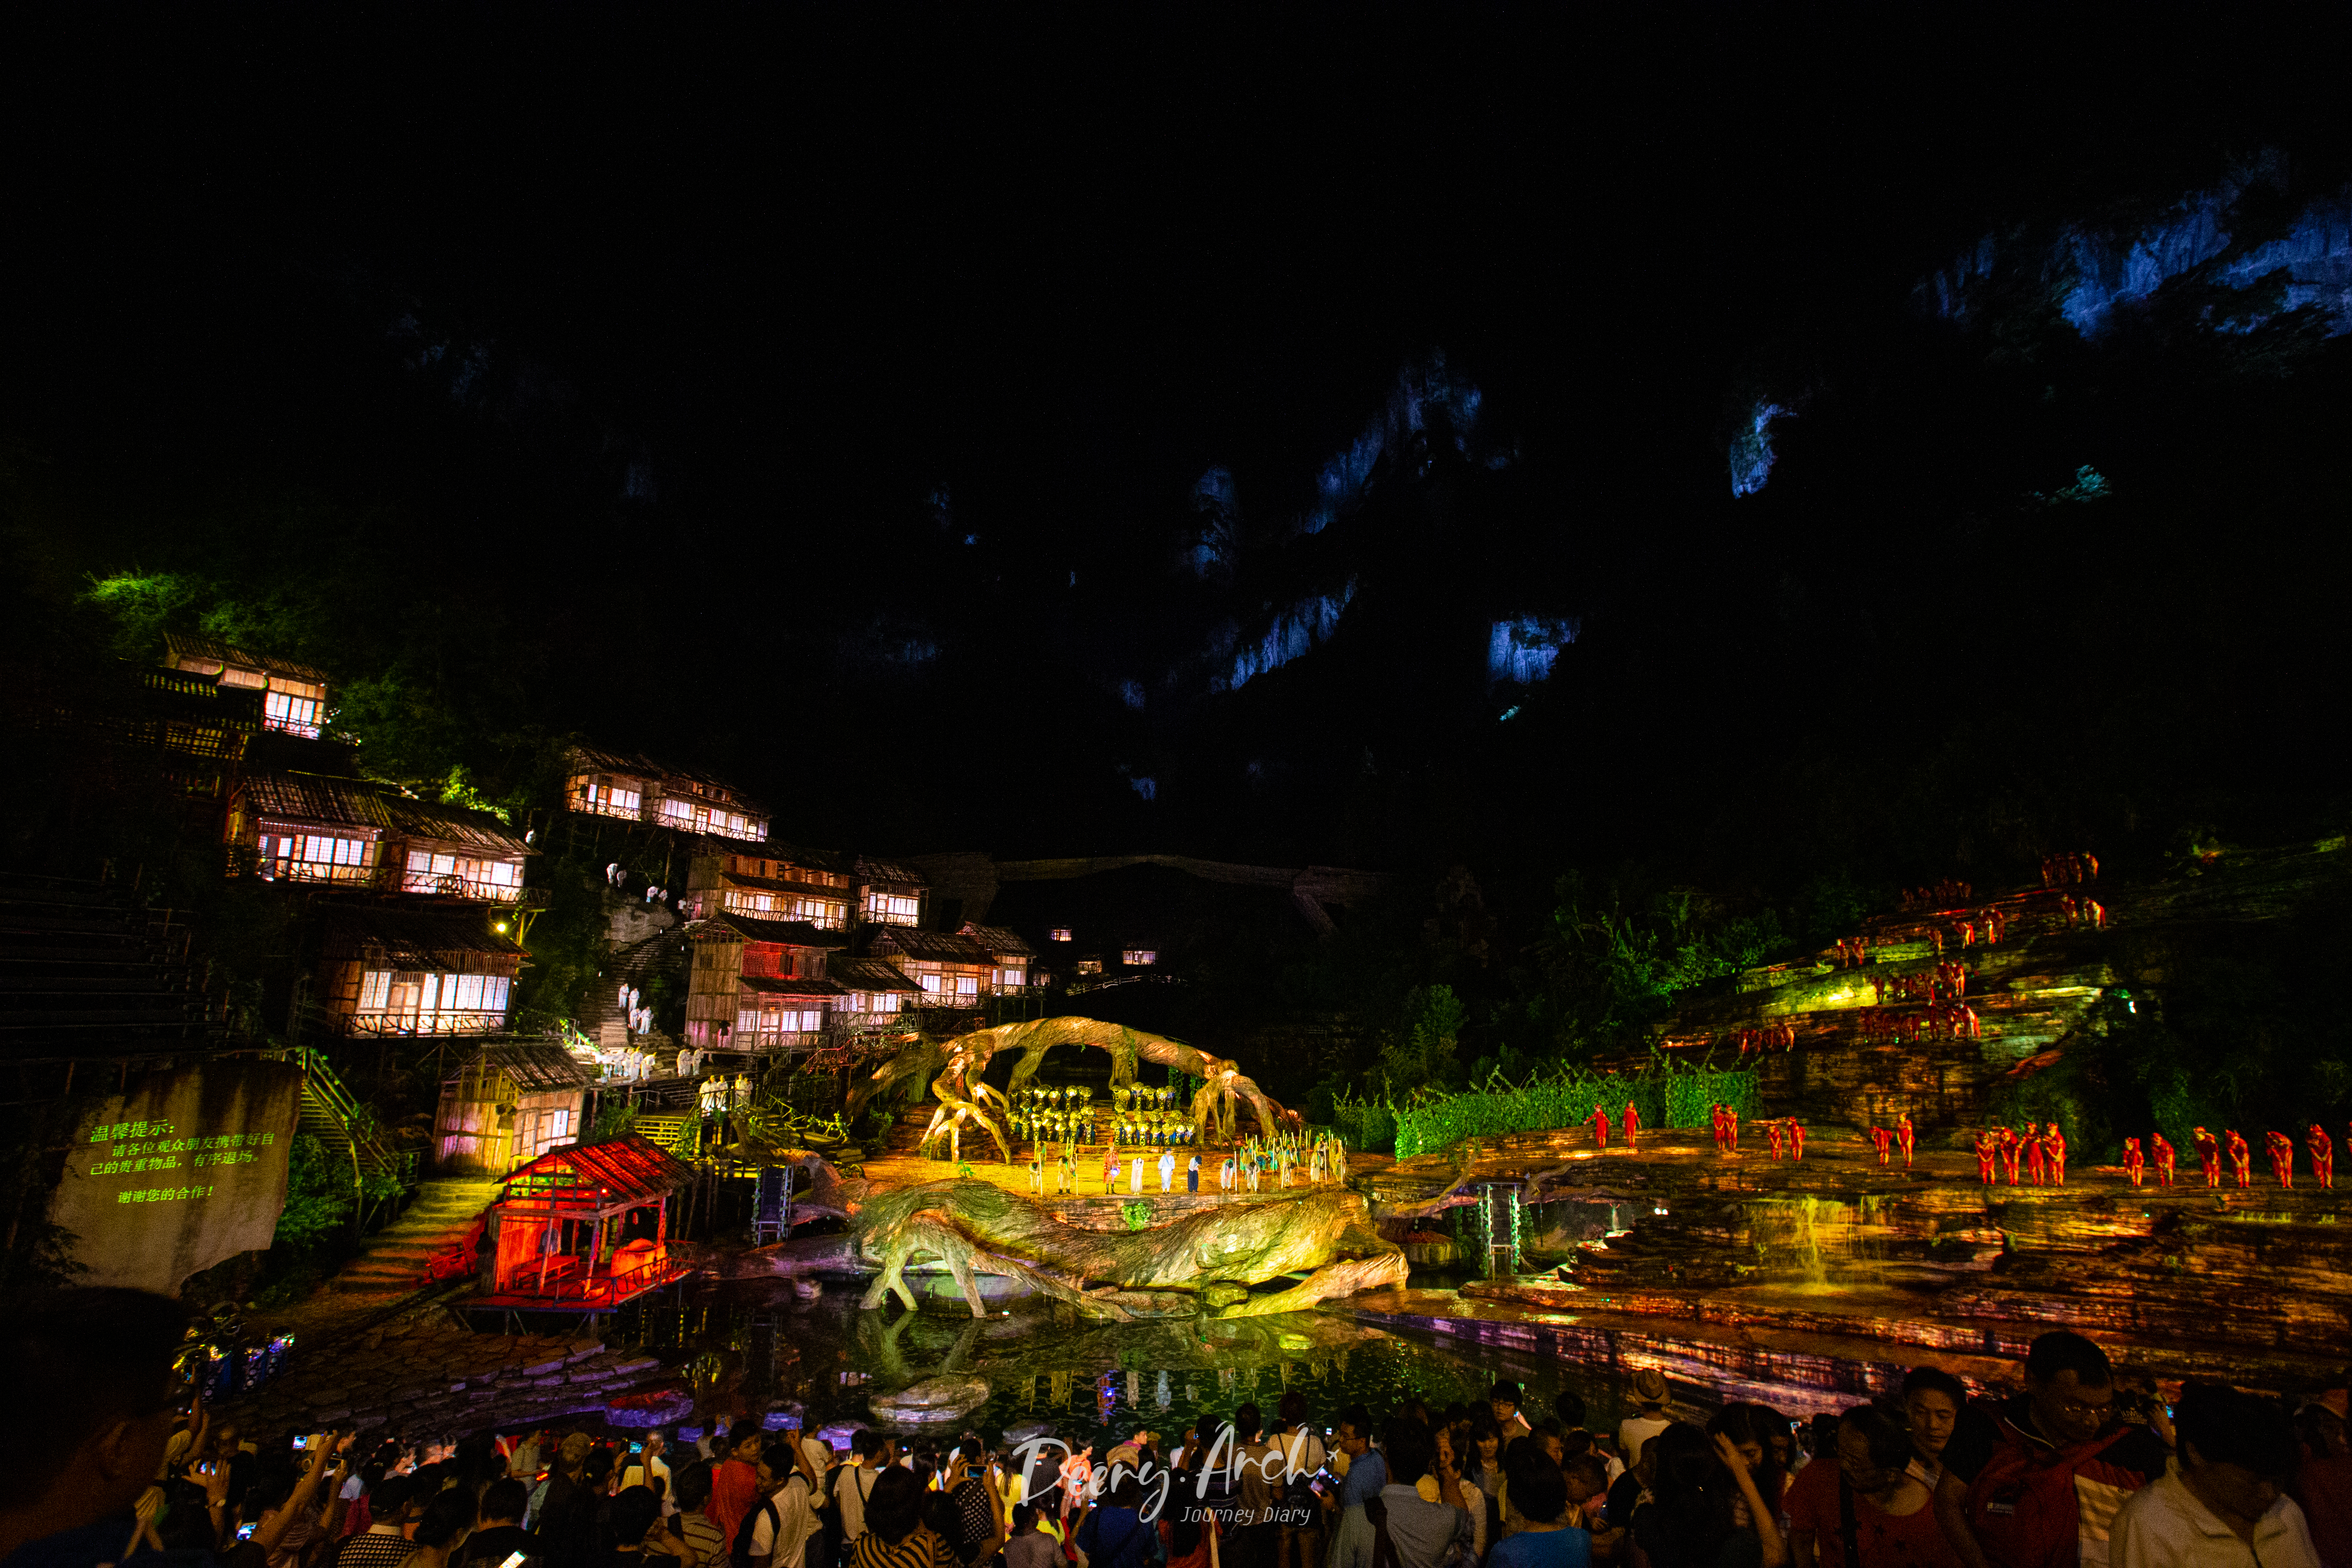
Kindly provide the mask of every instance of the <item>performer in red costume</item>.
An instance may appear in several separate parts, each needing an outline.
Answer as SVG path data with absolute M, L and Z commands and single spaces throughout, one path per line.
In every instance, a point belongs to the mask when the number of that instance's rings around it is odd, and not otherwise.
M 2037 1185 L 2043 1184 L 2045 1178 L 2045 1150 L 2039 1125 L 2030 1121 L 2021 1138 L 2028 1184 Z
M 2292 1189 L 2294 1146 L 2292 1138 L 2274 1130 L 2266 1133 L 2267 1151 L 2275 1178 L 2284 1189 Z
M 1624 1106 L 1622 1115 L 1622 1131 L 1628 1152 L 1635 1152 L 1637 1134 L 1641 1125 L 1638 1111 L 1634 1103 L 1630 1100 Z
M 1778 1162 L 1783 1157 L 1785 1143 L 1784 1125 L 1779 1121 L 1767 1122 L 1767 1131 L 1771 1160 Z
M 1719 1102 L 1711 1106 L 1710 1110 L 1713 1138 L 1719 1153 L 1723 1152 L 1725 1148 L 1724 1108 Z
M 1974 1146 L 1979 1168 L 1979 1183 L 1987 1187 L 1992 1185 L 1995 1178 L 1995 1164 L 2000 1150 L 1999 1141 L 1990 1131 L 1981 1131 L 1974 1137 Z
M 1916 1132 L 1910 1113 L 1906 1110 L 1900 1117 L 1895 1133 L 1896 1140 L 1903 1153 L 1906 1170 L 1912 1167 L 1916 1141 Z
M 1725 1106 L 1725 1124 L 1727 1152 L 1736 1156 L 1738 1152 L 1738 1145 L 1740 1128 L 1740 1117 L 1735 1107 Z
M 2020 1183 L 2019 1163 L 2021 1143 L 2014 1129 L 2004 1127 L 1999 1131 L 1999 1141 L 2003 1171 L 2008 1184 L 2014 1186 Z
M 2049 1177 L 2053 1185 L 2063 1185 L 2065 1182 L 2065 1165 L 2068 1145 L 2060 1125 L 2054 1121 L 2048 1125 L 2043 1142 L 2047 1159 Z
M 2134 1137 L 2126 1139 L 2124 1146 L 2124 1163 L 2128 1179 L 2135 1189 L 2142 1186 L 2146 1163 L 2139 1138 Z
M 1878 1162 L 1883 1168 L 1888 1165 L 1890 1146 L 1894 1137 L 1892 1130 L 1873 1126 L 1866 1134 L 1875 1149 Z
M 2221 1186 L 2221 1152 L 2219 1142 L 2203 1127 L 2200 1126 L 2192 1130 L 2192 1140 L 2195 1144 L 2207 1187 L 2215 1190 Z
M 1605 1110 L 1596 1106 L 1591 1117 L 1599 1148 L 1605 1152 L 1610 1128 L 1610 1119 Z
M 2245 1189 L 2251 1186 L 2251 1148 L 2247 1141 L 2235 1130 L 2225 1130 L 2231 1163 L 2239 1188 Z
M 1805 1133 L 1801 1124 L 1793 1118 L 1789 1118 L 1787 1123 L 1792 1152 L 1792 1160 L 1801 1162 L 1804 1153 Z
M 2174 1184 L 2176 1173 L 2176 1152 L 2174 1147 L 2159 1133 L 2151 1135 L 2151 1143 L 2155 1155 L 2158 1184 L 2167 1187 Z
M 2332 1141 L 2320 1123 L 2310 1124 L 2306 1137 L 2306 1147 L 2310 1154 L 2315 1184 L 2322 1189 L 2333 1190 L 2333 1149 Z

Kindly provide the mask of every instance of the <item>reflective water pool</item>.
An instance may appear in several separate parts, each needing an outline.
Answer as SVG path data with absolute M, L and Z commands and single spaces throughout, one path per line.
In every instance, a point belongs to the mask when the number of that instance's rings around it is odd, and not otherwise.
M 1434 1406 L 1483 1398 L 1497 1377 L 1525 1384 L 1529 1415 L 1548 1415 L 1563 1386 L 1587 1398 L 1589 1425 L 1615 1424 L 1621 1392 L 1607 1375 L 1480 1346 L 1472 1351 L 1411 1339 L 1328 1311 L 1233 1320 L 1186 1318 L 1126 1324 L 1094 1323 L 1052 1303 L 1024 1302 L 983 1321 L 936 1311 L 861 1310 L 847 1288 L 808 1303 L 764 1287 L 731 1287 L 683 1309 L 653 1309 L 633 1338 L 702 1350 L 705 1374 L 754 1411 L 775 1397 L 802 1401 L 810 1426 L 858 1422 L 886 1430 L 974 1431 L 994 1440 L 1012 1428 L 1044 1426 L 1073 1443 L 1147 1429 L 1172 1436 L 1199 1419 L 1227 1420 L 1237 1405 L 1254 1400 L 1269 1419 L 1285 1391 L 1302 1391 L 1317 1426 L 1335 1424 L 1340 1409 L 1360 1401 L 1380 1417 L 1414 1393 Z M 989 1385 L 986 1403 L 947 1423 L 915 1427 L 875 1415 L 868 1399 L 933 1377 L 978 1376 Z

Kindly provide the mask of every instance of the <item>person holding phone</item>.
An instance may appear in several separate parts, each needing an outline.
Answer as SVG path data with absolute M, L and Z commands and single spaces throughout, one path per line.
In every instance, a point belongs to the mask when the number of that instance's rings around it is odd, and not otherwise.
M 528 1502 L 528 1489 L 520 1479 L 509 1478 L 494 1481 L 483 1490 L 478 1507 L 478 1521 L 462 1554 L 463 1564 L 486 1564 L 492 1568 L 518 1551 L 529 1558 L 544 1555 L 537 1535 L 521 1525 Z

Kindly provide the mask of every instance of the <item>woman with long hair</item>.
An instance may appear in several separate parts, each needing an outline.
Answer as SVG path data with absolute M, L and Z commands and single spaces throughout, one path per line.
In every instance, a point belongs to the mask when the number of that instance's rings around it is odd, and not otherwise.
M 1633 1568 L 1780 1568 L 1787 1560 L 1787 1546 L 1740 1447 L 1726 1435 L 1712 1436 L 1690 1423 L 1675 1422 L 1656 1436 L 1650 1500 L 1634 1512 L 1632 1533 Z
M 1728 1404 L 1720 1408 L 1706 1427 L 1709 1435 L 1727 1437 L 1739 1450 L 1756 1481 L 1757 1489 L 1777 1519 L 1788 1479 L 1787 1456 L 1788 1423 L 1770 1408 L 1756 1404 Z

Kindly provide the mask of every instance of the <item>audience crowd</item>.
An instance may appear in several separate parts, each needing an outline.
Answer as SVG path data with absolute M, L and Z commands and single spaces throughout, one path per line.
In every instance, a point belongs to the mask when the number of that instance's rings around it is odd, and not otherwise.
M 2352 1568 L 2352 1468 L 2342 1383 L 2296 1402 L 2192 1382 L 2168 1405 L 2118 1375 L 2098 1345 L 2064 1331 L 2034 1341 L 2016 1392 L 1978 1398 L 1951 1373 L 1922 1365 L 1889 1394 L 1798 1425 L 1763 1404 L 1676 1398 L 1655 1369 L 1633 1376 L 1634 1415 L 1595 1432 L 1573 1393 L 1533 1411 L 1507 1381 L 1479 1403 L 1318 1412 L 1296 1390 L 1269 1416 L 1253 1403 L 1178 1435 L 1136 1430 L 1100 1454 L 961 1436 L 934 1443 L 856 1431 L 847 1448 L 750 1422 L 682 1440 L 550 1429 L 419 1448 L 347 1432 L 256 1434 L 205 1411 L 174 1365 L 185 1321 L 176 1304 L 135 1291 L 80 1289 L 9 1305 L 0 1358 L 39 1426 L 0 1469 L 0 1568 Z

